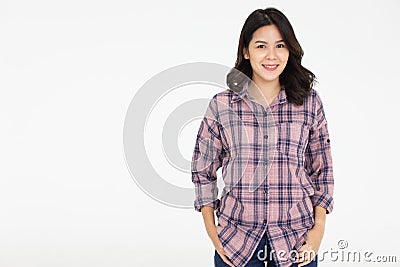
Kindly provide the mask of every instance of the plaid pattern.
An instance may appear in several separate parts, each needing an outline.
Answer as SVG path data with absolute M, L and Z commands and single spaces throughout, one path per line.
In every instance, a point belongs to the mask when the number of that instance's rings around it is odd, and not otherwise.
M 229 259 L 237 266 L 245 266 L 255 250 L 263 235 L 266 234 L 271 248 L 280 254 L 274 253 L 274 259 L 278 266 L 291 266 L 289 251 L 299 249 L 304 242 L 308 231 L 314 224 L 313 206 L 322 206 L 330 213 L 333 207 L 333 179 L 330 143 L 326 120 L 321 100 L 317 92 L 313 89 L 302 106 L 295 106 L 287 101 L 284 87 L 282 87 L 277 98 L 267 107 L 250 94 L 246 83 L 241 91 L 235 92 L 227 89 L 215 95 L 210 101 L 205 115 L 200 125 L 192 159 L 192 180 L 195 186 L 195 198 L 194 207 L 198 212 L 204 206 L 214 206 L 218 220 L 217 232 Z M 222 167 L 222 179 L 226 183 L 219 198 L 216 171 Z

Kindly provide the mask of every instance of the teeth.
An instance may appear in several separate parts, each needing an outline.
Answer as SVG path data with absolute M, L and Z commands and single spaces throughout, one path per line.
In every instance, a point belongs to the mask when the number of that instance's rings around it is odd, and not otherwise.
M 270 66 L 266 65 L 262 65 L 267 68 L 272 69 L 277 67 L 277 65 Z

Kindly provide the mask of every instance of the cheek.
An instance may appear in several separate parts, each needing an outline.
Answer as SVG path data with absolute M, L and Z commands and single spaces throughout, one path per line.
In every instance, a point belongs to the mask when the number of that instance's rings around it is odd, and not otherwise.
M 252 59 L 251 57 L 250 63 L 253 69 L 258 69 L 256 68 L 260 67 L 260 62 L 264 59 L 261 57 L 256 57 L 253 55 Z
M 251 55 L 251 60 L 254 62 L 258 62 L 263 59 L 264 55 L 264 53 L 257 51 L 258 52 L 253 52 Z
M 289 51 L 280 51 L 278 55 L 281 61 L 286 62 L 288 61 L 289 55 Z

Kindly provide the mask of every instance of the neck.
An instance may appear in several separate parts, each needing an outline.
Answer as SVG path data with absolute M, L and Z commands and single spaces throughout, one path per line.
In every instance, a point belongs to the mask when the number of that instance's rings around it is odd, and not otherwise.
M 273 81 L 269 81 L 254 79 L 253 81 L 264 96 L 268 98 L 272 98 L 276 96 L 279 92 L 281 88 L 281 83 L 280 85 L 279 79 L 277 79 Z

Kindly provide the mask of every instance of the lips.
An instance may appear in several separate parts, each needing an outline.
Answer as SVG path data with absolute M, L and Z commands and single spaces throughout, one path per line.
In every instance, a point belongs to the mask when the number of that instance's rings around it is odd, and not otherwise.
M 278 68 L 279 64 L 262 64 L 263 68 L 268 71 L 274 71 Z

